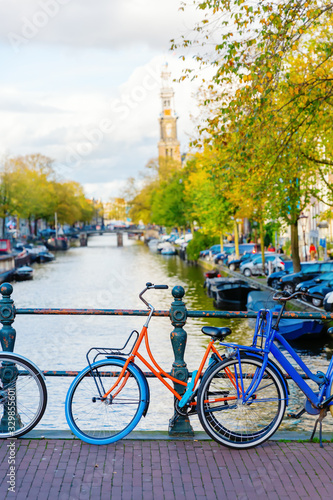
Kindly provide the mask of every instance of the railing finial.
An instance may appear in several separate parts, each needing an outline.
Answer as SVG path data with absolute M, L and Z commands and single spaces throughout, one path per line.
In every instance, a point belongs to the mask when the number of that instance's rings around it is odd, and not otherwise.
M 187 366 L 184 360 L 184 355 L 187 338 L 187 334 L 183 327 L 185 325 L 187 317 L 187 312 L 186 305 L 182 300 L 185 294 L 185 289 L 181 286 L 175 286 L 172 290 L 172 294 L 175 300 L 171 303 L 170 314 L 171 322 L 175 329 L 171 333 L 171 341 L 175 359 L 172 366 L 171 375 L 175 378 L 182 381 L 187 382 L 188 376 L 188 371 Z M 183 416 L 176 413 L 170 421 L 169 430 L 169 435 L 194 435 L 188 416 Z M 186 387 L 180 384 L 174 383 L 174 387 L 178 394 L 183 395 L 185 391 Z
M 2 296 L 2 299 L 0 299 L 0 321 L 3 325 L 0 333 L 0 338 L 1 344 L 3 351 L 13 352 L 16 336 L 16 332 L 12 325 L 15 319 L 15 308 L 13 299 L 11 299 L 11 295 L 13 291 L 13 286 L 9 283 L 3 283 L 0 287 L 0 292 Z

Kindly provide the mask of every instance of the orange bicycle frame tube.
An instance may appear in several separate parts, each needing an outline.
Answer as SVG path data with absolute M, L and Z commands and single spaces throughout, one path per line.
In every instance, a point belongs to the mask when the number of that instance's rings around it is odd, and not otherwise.
M 148 336 L 148 330 L 146 326 L 143 326 L 140 334 L 135 344 L 131 355 L 127 359 L 116 381 L 110 389 L 103 395 L 103 399 L 106 399 L 107 397 L 120 383 L 130 362 L 131 362 L 137 357 L 173 394 L 179 401 L 182 397 L 170 385 L 163 377 L 164 377 L 187 388 L 187 383 L 172 376 L 163 370 L 158 364 L 154 358 L 149 345 Z M 222 360 L 221 356 L 213 344 L 214 344 L 213 338 L 209 343 L 205 352 L 196 376 L 194 386 L 195 387 L 201 375 L 203 369 L 208 357 L 209 353 L 211 350 Z M 148 355 L 155 368 L 138 352 L 140 345 L 144 337 L 145 339 L 145 344 Z M 129 375 L 124 378 L 124 379 L 114 395 L 115 396 L 119 393 L 126 383 Z M 219 399 L 216 401 L 222 401 L 228 398 Z M 190 404 L 196 404 L 195 402 Z

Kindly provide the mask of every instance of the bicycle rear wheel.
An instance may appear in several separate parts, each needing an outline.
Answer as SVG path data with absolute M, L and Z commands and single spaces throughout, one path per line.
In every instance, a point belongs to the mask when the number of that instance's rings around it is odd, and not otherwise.
M 28 432 L 36 426 L 44 414 L 47 403 L 47 390 L 43 376 L 37 367 L 28 360 L 21 356 L 13 353 L 1 352 L 0 357 L 0 438 L 4 439 L 8 438 L 21 436 Z
M 132 431 L 139 421 L 147 407 L 149 396 L 147 382 L 143 375 L 135 365 L 129 364 L 121 381 L 105 401 L 101 401 L 99 389 L 103 395 L 114 385 L 125 363 L 125 359 L 112 358 L 108 360 L 104 359 L 92 364 L 93 377 L 89 366 L 80 372 L 71 385 L 68 392 L 65 405 L 67 421 L 73 433 L 82 440 L 91 444 L 109 444 L 120 440 Z
M 255 393 L 248 402 L 243 403 L 243 396 L 262 366 L 262 360 L 255 357 L 242 355 L 240 363 L 237 359 L 228 359 L 219 363 L 203 379 L 198 389 L 197 408 L 200 421 L 206 432 L 216 441 L 228 447 L 242 449 L 257 446 L 272 436 L 279 426 L 284 416 L 287 396 L 282 376 L 274 367 L 268 365 Z

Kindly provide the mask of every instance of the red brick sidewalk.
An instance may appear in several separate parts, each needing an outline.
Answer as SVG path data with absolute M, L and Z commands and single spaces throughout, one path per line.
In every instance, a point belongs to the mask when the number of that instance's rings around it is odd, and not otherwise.
M 271 441 L 255 449 L 240 451 L 230 450 L 210 441 L 150 441 L 128 440 L 107 446 L 91 446 L 76 440 L 25 440 L 16 440 L 12 447 L 15 451 L 15 493 L 8 491 L 10 448 L 10 440 L 0 442 L 0 499 L 35 500 L 95 500 L 142 499 L 147 500 L 198 499 L 202 500 L 225 499 L 303 499 L 333 499 L 333 444 L 325 444 L 323 451 L 317 443 L 282 443 Z

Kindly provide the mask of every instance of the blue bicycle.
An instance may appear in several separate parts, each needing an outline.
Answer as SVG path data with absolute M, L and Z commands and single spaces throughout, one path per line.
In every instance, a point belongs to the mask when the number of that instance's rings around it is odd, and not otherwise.
M 314 436 L 319 421 L 320 427 L 320 444 L 322 448 L 322 421 L 329 410 L 333 417 L 333 357 L 330 362 L 326 373 L 318 372 L 314 375 L 284 338 L 279 333 L 279 323 L 287 301 L 300 295 L 299 292 L 290 295 L 285 292 L 277 292 L 273 298 L 283 304 L 275 322 L 271 310 L 262 310 L 258 312 L 252 346 L 246 346 L 224 342 L 220 344 L 226 347 L 226 357 L 212 368 L 199 386 L 197 396 L 197 411 L 203 428 L 216 441 L 231 448 L 242 449 L 254 447 L 264 442 L 276 432 L 283 418 L 288 401 L 288 385 L 280 367 L 286 371 L 306 396 L 304 408 L 297 414 L 289 415 L 298 419 L 304 412 L 318 416 L 311 438 Z M 290 363 L 273 340 L 278 341 L 292 357 L 307 377 L 317 384 L 317 390 L 313 391 L 303 377 Z M 280 366 L 275 363 L 270 355 L 274 357 Z M 214 396 L 218 397 L 218 401 L 214 402 Z

